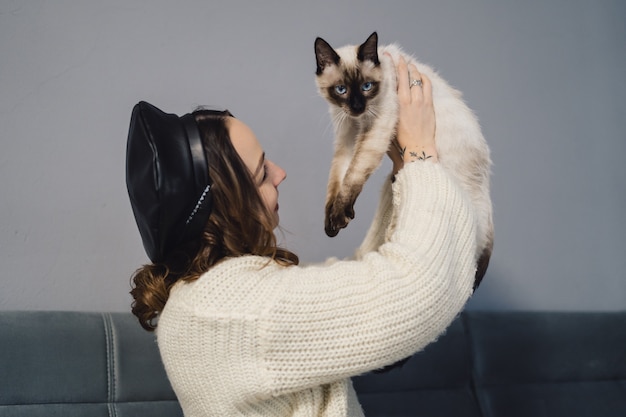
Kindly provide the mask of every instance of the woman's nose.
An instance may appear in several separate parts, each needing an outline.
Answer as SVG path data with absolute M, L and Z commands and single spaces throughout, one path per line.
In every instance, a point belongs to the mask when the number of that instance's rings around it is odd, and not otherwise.
M 277 187 L 280 183 L 286 179 L 286 173 L 281 167 L 276 164 L 272 162 L 271 162 L 274 173 L 274 186 Z

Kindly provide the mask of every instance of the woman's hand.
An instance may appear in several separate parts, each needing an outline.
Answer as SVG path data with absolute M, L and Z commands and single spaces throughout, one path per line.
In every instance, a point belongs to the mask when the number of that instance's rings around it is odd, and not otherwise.
M 402 56 L 396 65 L 397 77 L 397 89 L 399 104 L 399 113 L 396 139 L 389 149 L 388 154 L 393 162 L 395 174 L 407 162 L 428 160 L 435 162 L 439 160 L 435 144 L 435 116 L 432 98 L 432 85 L 430 79 L 424 74 L 420 74 L 414 64 L 408 65 Z

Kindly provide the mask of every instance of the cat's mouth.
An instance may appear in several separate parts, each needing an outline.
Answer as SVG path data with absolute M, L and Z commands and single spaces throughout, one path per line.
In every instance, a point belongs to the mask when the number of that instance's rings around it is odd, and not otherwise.
M 347 116 L 357 119 L 364 115 L 366 112 L 364 108 L 362 109 L 345 108 L 344 110 Z

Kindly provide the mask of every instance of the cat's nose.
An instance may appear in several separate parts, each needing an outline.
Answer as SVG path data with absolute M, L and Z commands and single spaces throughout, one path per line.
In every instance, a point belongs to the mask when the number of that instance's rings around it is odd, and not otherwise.
M 365 101 L 359 98 L 355 97 L 354 97 L 352 98 L 351 98 L 349 106 L 351 111 L 353 115 L 359 115 L 363 113 L 365 109 Z
M 365 107 L 360 105 L 358 106 L 351 106 L 351 110 L 353 115 L 359 115 L 363 113 L 365 108 L 363 108 Z

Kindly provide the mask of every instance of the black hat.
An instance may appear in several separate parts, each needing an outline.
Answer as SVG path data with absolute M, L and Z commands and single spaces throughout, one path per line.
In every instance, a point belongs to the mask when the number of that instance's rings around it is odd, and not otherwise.
M 174 114 L 167 114 L 143 100 L 134 106 L 132 113 L 127 144 L 126 167 L 126 182 L 131 204 L 147 255 L 153 263 L 164 261 L 168 254 L 182 244 L 199 237 L 208 219 L 211 210 L 210 183 L 207 158 L 194 116 L 190 113 L 180 117 Z

